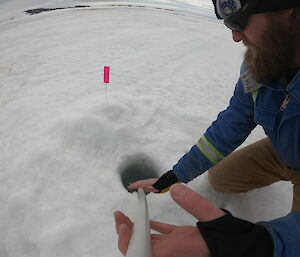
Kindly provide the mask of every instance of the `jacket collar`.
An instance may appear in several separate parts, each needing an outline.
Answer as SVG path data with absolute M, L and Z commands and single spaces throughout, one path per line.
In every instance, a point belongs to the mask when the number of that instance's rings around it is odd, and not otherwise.
M 244 92 L 246 93 L 250 93 L 255 91 L 264 85 L 260 83 L 256 81 L 256 80 L 251 73 L 247 70 L 245 70 L 245 71 L 241 73 L 240 78 L 242 82 L 244 88 Z
M 263 86 L 265 86 L 273 90 L 279 90 L 291 92 L 294 95 L 299 99 L 300 99 L 300 68 L 299 70 L 292 80 L 288 84 L 286 77 L 282 77 L 279 81 L 275 82 L 258 82 L 254 77 L 249 71 L 245 63 L 242 64 L 242 65 L 240 77 L 241 80 L 244 88 L 244 92 L 247 93 L 251 93 Z
M 296 97 L 299 102 L 300 102 L 300 69 L 297 74 L 296 74 L 292 80 L 288 85 L 287 87 L 287 91 L 291 93 Z

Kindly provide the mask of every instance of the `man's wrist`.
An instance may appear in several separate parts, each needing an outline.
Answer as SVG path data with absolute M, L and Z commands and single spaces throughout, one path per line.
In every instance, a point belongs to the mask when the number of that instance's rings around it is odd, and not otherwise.
M 198 222 L 197 226 L 205 240 L 211 252 L 211 257 L 273 257 L 274 248 L 273 241 L 270 234 L 268 233 L 267 229 L 260 225 L 249 222 L 245 220 L 239 219 L 231 215 L 228 211 L 224 210 L 227 214 L 218 219 L 207 222 Z
M 164 174 L 152 185 L 155 189 L 159 190 L 159 193 L 163 193 L 169 190 L 169 189 L 173 184 L 178 183 L 179 183 L 179 181 L 176 176 L 172 170 L 170 170 Z

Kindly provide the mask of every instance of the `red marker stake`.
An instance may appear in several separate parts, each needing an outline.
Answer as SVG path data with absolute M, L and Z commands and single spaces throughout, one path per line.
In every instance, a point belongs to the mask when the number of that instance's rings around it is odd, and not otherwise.
M 110 80 L 109 74 L 110 76 L 109 72 L 110 74 L 110 67 L 108 66 L 104 66 L 104 83 L 109 83 L 109 78 Z
M 110 75 L 110 67 L 108 66 L 104 66 L 104 82 L 106 85 L 106 101 L 107 99 L 107 84 L 109 83 Z

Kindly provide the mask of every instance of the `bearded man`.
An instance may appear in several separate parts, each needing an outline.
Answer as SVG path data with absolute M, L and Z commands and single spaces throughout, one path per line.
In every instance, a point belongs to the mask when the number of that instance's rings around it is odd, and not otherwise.
M 291 213 L 285 217 L 270 221 L 255 224 L 235 218 L 226 211 L 221 213 L 210 206 L 206 213 L 208 218 L 203 217 L 203 200 L 189 192 L 192 196 L 178 202 L 181 206 L 186 204 L 190 201 L 196 201 L 193 205 L 185 209 L 200 219 L 197 226 L 200 231 L 199 235 L 193 234 L 195 242 L 199 242 L 196 247 L 189 244 L 182 239 L 180 243 L 173 242 L 173 249 L 162 255 L 156 250 L 154 256 L 171 256 L 256 257 L 300 257 L 300 71 L 300 0 L 213 0 L 216 14 L 232 32 L 233 40 L 237 42 L 242 42 L 247 48 L 236 87 L 227 109 L 220 113 L 216 119 L 190 151 L 181 158 L 171 171 L 167 172 L 158 179 L 143 180 L 132 184 L 130 190 L 141 186 L 145 191 L 154 192 L 161 192 L 178 181 L 186 183 L 208 170 L 210 183 L 217 191 L 232 193 L 246 192 L 250 190 L 268 185 L 281 180 L 293 182 L 293 200 Z M 239 150 L 234 150 L 242 144 L 251 132 L 258 125 L 262 126 L 267 137 Z M 118 226 L 125 218 L 119 212 L 116 219 Z M 203 240 L 210 250 L 203 251 Z M 188 190 L 176 187 L 175 191 Z M 197 206 L 198 210 L 190 210 Z M 189 236 L 185 240 L 192 240 Z M 164 240 L 169 236 L 165 235 Z

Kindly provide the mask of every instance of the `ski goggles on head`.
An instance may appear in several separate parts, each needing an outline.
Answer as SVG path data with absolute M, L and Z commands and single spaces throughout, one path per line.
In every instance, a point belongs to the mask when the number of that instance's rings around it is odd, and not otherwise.
M 215 8 L 215 12 L 218 18 L 220 19 L 224 19 L 224 24 L 230 29 L 234 31 L 239 31 L 239 32 L 243 31 L 246 27 L 247 26 L 250 15 L 253 13 L 255 8 L 259 1 L 260 0 L 250 0 L 241 2 L 240 0 L 213 0 L 213 1 Z

